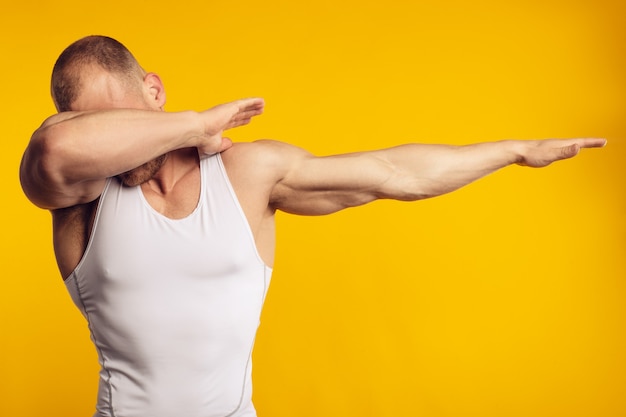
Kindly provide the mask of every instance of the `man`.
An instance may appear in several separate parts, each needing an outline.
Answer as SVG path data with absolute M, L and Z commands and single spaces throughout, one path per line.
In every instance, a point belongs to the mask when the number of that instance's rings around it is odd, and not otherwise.
M 164 112 L 165 91 L 157 74 L 145 72 L 124 46 L 108 37 L 91 36 L 71 44 L 56 61 L 52 76 L 52 95 L 59 113 L 47 119 L 32 137 L 22 160 L 21 179 L 24 192 L 37 205 L 52 211 L 55 254 L 61 274 L 76 305 L 86 317 L 101 363 L 97 416 L 143 417 L 256 416 L 251 400 L 251 352 L 274 257 L 274 214 L 278 210 L 305 215 L 326 214 L 383 198 L 410 201 L 448 193 L 509 164 L 541 167 L 576 155 L 581 148 L 603 147 L 604 139 L 507 141 L 460 146 L 410 144 L 383 150 L 317 158 L 294 146 L 269 140 L 234 144 L 221 136 L 224 131 L 247 123 L 263 111 L 263 100 L 255 98 L 240 100 L 199 112 Z

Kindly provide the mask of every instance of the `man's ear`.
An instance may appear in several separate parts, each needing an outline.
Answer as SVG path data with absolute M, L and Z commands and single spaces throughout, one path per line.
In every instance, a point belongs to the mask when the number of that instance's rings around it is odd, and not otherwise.
M 147 73 L 144 77 L 144 88 L 147 94 L 147 98 L 151 104 L 158 108 L 162 109 L 166 102 L 166 96 L 164 87 L 162 82 L 160 78 L 157 74 L 153 73 Z

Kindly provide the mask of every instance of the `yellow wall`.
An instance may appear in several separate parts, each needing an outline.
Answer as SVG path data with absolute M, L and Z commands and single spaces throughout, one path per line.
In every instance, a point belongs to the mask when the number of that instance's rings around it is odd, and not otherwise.
M 611 141 L 605 149 L 584 152 L 579 158 L 541 170 L 511 167 L 453 194 L 420 203 L 380 202 L 327 217 L 308 218 L 280 215 L 276 269 L 255 352 L 255 399 L 260 417 L 397 417 L 626 416 L 626 276 L 625 175 L 626 33 L 624 2 L 611 0 L 333 1 L 153 1 L 114 0 L 98 3 L 77 1 L 8 2 L 0 13 L 2 153 L 0 328 L 0 416 L 86 417 L 93 413 L 97 376 L 96 359 L 84 321 L 70 301 L 53 262 L 49 214 L 30 205 L 22 195 L 17 180 L 18 161 L 32 131 L 54 110 L 48 95 L 48 77 L 57 54 L 74 39 L 93 33 L 113 35 L 129 46 L 146 68 L 160 73 L 168 89 L 170 110 L 202 109 L 223 101 L 256 94 L 267 99 L 266 114 L 252 125 L 231 133 L 237 141 L 268 137 L 291 142 L 319 154 L 378 148 L 410 141 L 457 143 L 513 138 L 604 136 Z

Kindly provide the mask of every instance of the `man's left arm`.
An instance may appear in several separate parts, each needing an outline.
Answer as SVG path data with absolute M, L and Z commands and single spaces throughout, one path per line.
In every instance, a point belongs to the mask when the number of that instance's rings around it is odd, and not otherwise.
M 389 199 L 412 201 L 433 197 L 453 191 L 508 165 L 516 164 L 533 167 L 543 167 L 557 161 L 574 157 L 584 148 L 602 147 L 607 142 L 603 139 L 587 138 L 583 139 L 558 139 L 523 141 L 512 140 L 457 146 L 429 144 L 408 144 L 382 150 L 324 157 L 316 157 L 300 149 L 283 144 L 275 143 L 268 145 L 276 148 L 274 153 L 281 156 L 276 159 L 281 173 L 270 196 L 270 204 L 273 208 L 292 213 L 306 215 L 328 214 L 346 208 L 361 205 L 379 199 Z

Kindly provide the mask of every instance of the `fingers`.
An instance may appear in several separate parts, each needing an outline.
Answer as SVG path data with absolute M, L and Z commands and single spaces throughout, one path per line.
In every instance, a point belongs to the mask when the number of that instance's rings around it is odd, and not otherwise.
M 606 139 L 600 138 L 581 138 L 577 139 L 573 139 L 564 141 L 564 146 L 558 148 L 558 155 L 557 159 L 566 159 L 571 158 L 575 156 L 579 153 L 581 149 L 586 148 L 595 148 L 604 147 L 606 144 Z
M 603 138 L 574 138 L 570 139 L 557 139 L 547 140 L 557 144 L 561 144 L 563 146 L 569 146 L 573 144 L 577 144 L 582 148 L 596 148 L 605 146 L 607 141 Z
M 522 161 L 518 164 L 533 167 L 544 167 L 556 161 L 572 158 L 576 156 L 584 148 L 596 148 L 606 146 L 606 140 L 602 138 L 576 138 L 574 139 L 551 139 L 528 142 L 529 146 L 524 154 Z
M 571 158 L 575 156 L 579 153 L 580 149 L 580 145 L 576 143 L 571 145 L 563 147 L 558 150 L 559 154 L 557 158 L 558 159 L 566 159 Z
M 222 140 L 221 145 L 219 148 L 218 152 L 221 152 L 226 150 L 232 147 L 233 143 L 230 138 L 222 137 Z
M 253 98 L 249 98 L 241 99 L 236 101 L 241 109 L 250 108 L 248 109 L 257 108 L 263 108 L 265 103 L 263 99 L 254 97 Z
M 215 137 L 208 138 L 202 147 L 198 147 L 200 154 L 207 155 L 211 155 L 222 152 L 228 149 L 233 145 L 232 141 L 228 138 L 223 137 L 219 136 L 213 136 Z
M 215 106 L 201 113 L 204 119 L 205 135 L 212 136 L 218 134 L 223 131 L 229 129 L 247 124 L 254 117 L 262 113 L 264 106 L 264 100 L 260 98 L 249 98 L 234 101 Z
M 262 108 L 260 109 L 256 109 L 241 111 L 232 116 L 231 121 L 232 123 L 236 123 L 242 121 L 247 121 L 249 122 L 252 117 L 259 115 L 263 113 L 263 109 Z
M 243 119 L 250 118 L 254 116 L 262 113 L 264 108 L 264 100 L 261 98 L 246 98 L 248 99 L 243 99 L 232 102 L 231 104 L 235 106 L 236 110 L 234 113 L 233 118 L 239 118 Z
M 585 138 L 580 140 L 578 144 L 579 144 L 581 148 L 597 148 L 606 146 L 607 140 L 603 138 Z
M 247 118 L 239 119 L 235 120 L 231 120 L 225 127 L 224 130 L 230 129 L 248 124 L 251 120 L 251 116 Z
M 248 99 L 243 99 L 236 102 L 238 105 L 238 112 L 234 117 L 244 119 L 248 119 L 252 117 L 263 113 L 265 103 L 263 99 L 259 98 L 250 98 Z
M 263 113 L 264 107 L 264 100 L 260 98 L 250 98 L 246 99 L 242 99 L 231 103 L 235 109 L 233 114 L 223 130 L 229 129 L 247 124 L 251 121 L 252 118 Z

